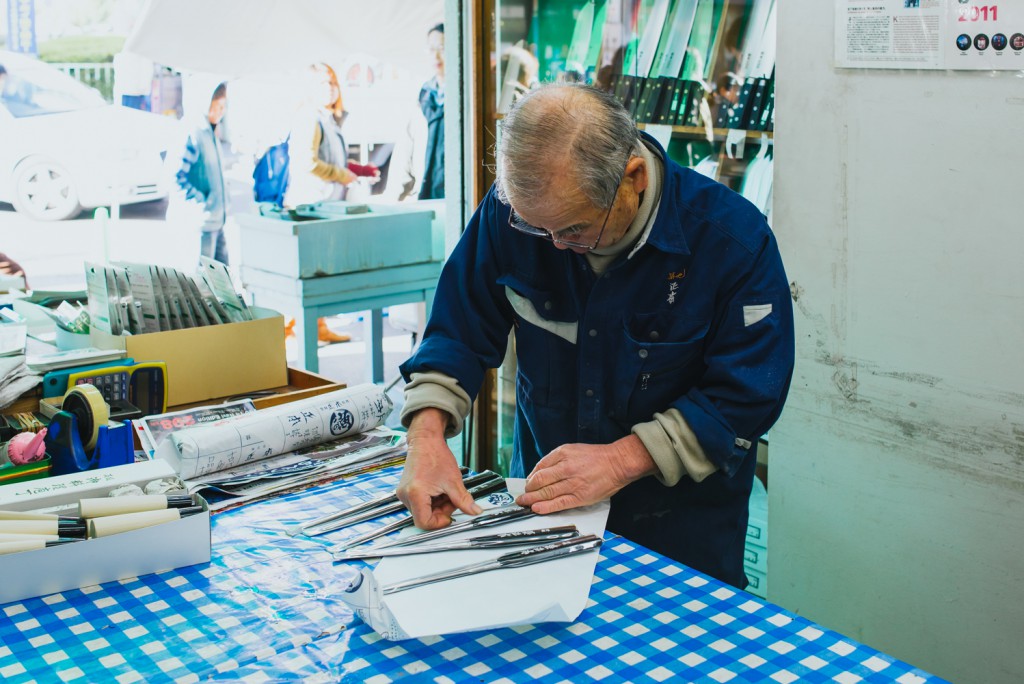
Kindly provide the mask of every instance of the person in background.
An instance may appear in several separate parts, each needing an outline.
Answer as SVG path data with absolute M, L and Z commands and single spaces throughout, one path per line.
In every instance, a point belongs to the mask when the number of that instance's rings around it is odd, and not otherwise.
M 198 227 L 201 233 L 200 254 L 229 264 L 223 228 L 226 220 L 227 195 L 222 163 L 222 152 L 216 129 L 225 115 L 227 104 L 227 88 L 225 83 L 221 83 L 214 89 L 207 113 L 191 131 L 186 140 L 180 165 L 176 174 L 177 191 L 172 197 L 168 212 L 168 220 Z
M 289 139 L 289 182 L 284 198 L 284 206 L 290 207 L 330 200 L 344 199 L 346 187 L 353 183 L 361 176 L 373 179 L 379 178 L 379 171 L 375 165 L 363 165 L 349 162 L 347 145 L 341 130 L 346 116 L 340 86 L 335 72 L 329 65 L 321 63 L 310 66 L 306 103 L 300 110 L 293 125 Z
M 444 172 L 445 160 L 444 109 L 445 99 L 444 78 L 445 72 L 444 49 L 444 26 L 442 22 L 431 28 L 427 35 L 428 49 L 434 63 L 435 75 L 422 86 L 419 97 L 420 107 L 426 120 L 427 134 L 423 175 L 418 199 L 435 199 L 444 197 Z
M 154 63 L 150 60 L 134 53 L 122 51 L 114 55 L 113 59 L 114 77 L 114 88 L 115 102 L 119 101 L 122 106 L 151 112 L 151 94 L 153 79 Z
M 356 164 L 348 161 L 348 150 L 341 128 L 346 116 L 340 86 L 335 71 L 327 64 L 319 63 L 311 66 L 308 73 L 306 101 L 297 116 L 290 133 L 288 149 L 289 159 L 289 182 L 284 197 L 284 206 L 289 208 L 323 201 L 344 199 L 347 187 L 361 176 L 370 178 L 374 182 L 381 175 L 376 166 Z M 334 343 L 350 341 L 350 336 L 334 333 L 322 317 L 318 322 L 318 337 L 321 342 Z
M 518 503 L 541 515 L 612 499 L 607 529 L 739 588 L 746 587 L 743 559 L 748 503 L 755 471 L 758 440 L 778 418 L 789 388 L 795 358 L 792 301 L 777 242 L 762 213 L 737 193 L 671 161 L 654 138 L 638 131 L 632 117 L 612 95 L 585 85 L 547 85 L 524 94 L 501 121 L 496 156 L 496 183 L 480 204 L 441 274 L 423 342 L 400 369 L 407 382 L 401 420 L 408 429 L 408 454 L 397 492 L 422 530 L 447 526 L 455 509 L 474 515 L 480 510 L 466 490 L 446 439 L 458 434 L 487 370 L 501 364 L 514 329 L 518 396 L 510 477 L 529 477 Z
M 423 172 L 423 166 L 426 154 L 427 125 L 418 106 L 410 105 L 406 117 L 405 123 L 400 129 L 389 161 L 386 186 L 380 196 L 380 200 L 395 202 L 418 199 Z

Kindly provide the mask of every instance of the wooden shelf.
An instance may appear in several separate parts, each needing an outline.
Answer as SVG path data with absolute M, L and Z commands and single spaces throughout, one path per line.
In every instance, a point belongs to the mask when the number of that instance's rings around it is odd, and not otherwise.
M 671 126 L 673 136 L 698 138 L 706 140 L 706 129 L 702 127 L 688 126 Z M 769 140 L 773 140 L 773 131 L 768 131 L 746 130 L 744 133 L 746 139 L 751 140 L 759 140 L 762 135 L 766 136 Z M 713 137 L 715 141 L 723 141 L 726 139 L 730 129 L 720 128 L 712 129 Z M 649 125 L 641 123 L 637 125 L 640 130 L 644 130 Z

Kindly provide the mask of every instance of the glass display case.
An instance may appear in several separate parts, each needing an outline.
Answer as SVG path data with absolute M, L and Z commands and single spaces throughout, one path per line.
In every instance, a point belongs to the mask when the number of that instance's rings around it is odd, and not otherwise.
M 474 113 L 479 138 L 494 142 L 499 134 L 497 123 L 519 95 L 541 82 L 586 82 L 613 93 L 632 112 L 637 124 L 661 142 L 672 160 L 715 179 L 747 197 L 771 220 L 771 198 L 774 118 L 775 0 L 486 0 L 481 10 L 475 43 L 482 52 L 476 90 L 479 95 Z M 480 465 L 505 471 L 510 456 L 515 404 L 514 335 L 502 367 L 487 380 L 478 400 L 475 442 Z M 478 180 L 484 192 L 493 180 L 488 157 Z

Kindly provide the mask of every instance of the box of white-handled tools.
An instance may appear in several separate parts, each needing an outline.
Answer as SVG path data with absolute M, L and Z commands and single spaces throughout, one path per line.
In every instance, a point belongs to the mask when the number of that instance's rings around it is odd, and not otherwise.
M 180 482 L 166 461 L 154 460 L 0 486 L 0 577 L 0 604 L 207 562 L 211 553 L 209 510 L 205 500 L 175 488 Z

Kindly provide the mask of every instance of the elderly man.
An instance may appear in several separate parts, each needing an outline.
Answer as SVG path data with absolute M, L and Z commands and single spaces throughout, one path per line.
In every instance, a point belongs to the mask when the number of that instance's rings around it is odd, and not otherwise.
M 788 283 L 773 234 L 756 208 L 727 188 L 671 161 L 652 138 L 638 132 L 627 111 L 609 95 L 585 86 L 550 85 L 529 92 L 503 120 L 496 153 L 497 181 L 477 210 L 443 272 L 423 343 L 401 369 L 409 381 L 402 421 L 408 426 L 409 454 L 398 493 L 422 529 L 445 526 L 456 508 L 471 514 L 479 510 L 465 490 L 445 439 L 459 432 L 486 370 L 502 362 L 509 330 L 514 329 L 518 368 L 516 417 L 512 477 L 530 473 L 520 503 L 543 515 L 613 497 L 608 529 L 740 588 L 746 585 L 742 564 L 748 500 L 755 468 L 757 442 L 779 416 L 791 379 L 794 350 L 792 313 Z

